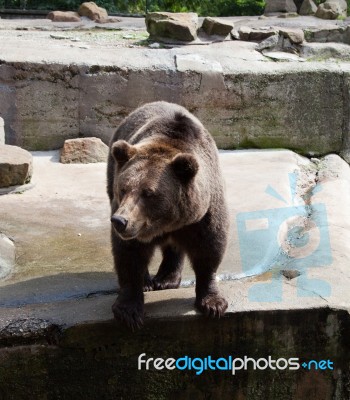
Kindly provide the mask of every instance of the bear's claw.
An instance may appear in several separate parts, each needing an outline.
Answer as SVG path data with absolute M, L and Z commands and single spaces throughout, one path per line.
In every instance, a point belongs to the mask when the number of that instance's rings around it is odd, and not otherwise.
M 204 313 L 208 317 L 214 317 L 212 318 L 219 317 L 223 316 L 228 306 L 227 301 L 221 296 L 217 294 L 210 294 L 200 299 L 196 299 L 195 305 L 200 312 Z
M 139 302 L 132 301 L 118 302 L 118 298 L 114 304 L 113 303 L 112 309 L 115 319 L 120 320 L 125 323 L 128 327 L 134 331 L 141 328 L 143 324 L 143 319 L 144 315 L 143 306 L 138 303 Z

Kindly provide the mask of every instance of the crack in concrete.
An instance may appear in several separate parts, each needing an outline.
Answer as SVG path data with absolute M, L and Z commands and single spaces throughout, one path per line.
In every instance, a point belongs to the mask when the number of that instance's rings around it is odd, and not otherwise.
M 315 295 L 323 300 L 327 303 L 329 304 L 329 302 L 327 299 L 317 292 L 313 290 L 308 289 L 302 286 L 299 282 L 295 284 L 289 280 L 285 280 L 284 283 L 294 288 L 297 288 L 303 290 L 304 292 L 311 293 Z

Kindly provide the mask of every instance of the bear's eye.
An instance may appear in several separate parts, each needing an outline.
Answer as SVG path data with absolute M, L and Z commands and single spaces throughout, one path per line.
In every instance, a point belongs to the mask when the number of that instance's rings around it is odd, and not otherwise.
M 155 193 L 152 189 L 143 189 L 141 193 L 142 197 L 146 198 L 150 198 L 155 197 L 156 194 Z
M 120 196 L 123 197 L 125 196 L 126 192 L 126 190 L 124 189 L 120 189 Z

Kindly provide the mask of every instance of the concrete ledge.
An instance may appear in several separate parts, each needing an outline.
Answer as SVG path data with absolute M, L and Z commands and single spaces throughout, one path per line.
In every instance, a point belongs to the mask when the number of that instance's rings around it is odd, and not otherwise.
M 194 288 L 167 291 L 162 293 L 147 293 L 146 308 L 147 317 L 143 329 L 133 333 L 112 319 L 110 309 L 115 296 L 104 296 L 79 301 L 17 309 L 1 309 L 0 336 L 0 389 L 5 398 L 23 398 L 30 392 L 34 398 L 51 397 L 87 399 L 131 397 L 135 399 L 167 399 L 172 396 L 183 399 L 193 396 L 201 399 L 209 395 L 226 399 L 238 398 L 247 399 L 305 399 L 311 391 L 318 399 L 344 399 L 349 397 L 349 389 L 346 383 L 349 379 L 350 345 L 348 340 L 350 333 L 350 320 L 348 312 L 324 305 L 317 299 L 306 307 L 298 306 L 291 310 L 287 304 L 271 307 L 260 306 L 249 311 L 240 305 L 241 299 L 242 281 L 220 284 L 221 291 L 239 294 L 231 299 L 229 313 L 220 320 L 208 320 L 193 311 Z M 280 370 L 238 370 L 234 376 L 230 371 L 205 371 L 197 376 L 195 371 L 141 370 L 137 369 L 138 356 L 143 353 L 148 358 L 206 357 L 210 355 L 213 359 L 231 356 L 235 358 L 247 356 L 257 359 L 270 356 L 274 359 L 296 357 L 302 362 L 312 360 L 331 360 L 334 364 L 334 370 L 323 371 L 301 367 L 298 371 Z M 267 380 L 273 383 L 266 385 Z

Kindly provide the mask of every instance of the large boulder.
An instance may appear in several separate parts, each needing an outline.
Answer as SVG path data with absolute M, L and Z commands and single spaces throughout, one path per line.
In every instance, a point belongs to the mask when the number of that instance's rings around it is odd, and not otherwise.
M 6 145 L 0 145 L 0 188 L 3 188 L 13 186 L 22 185 L 30 182 L 32 175 L 33 168 L 32 159 L 32 155 L 27 151 L 16 146 Z
M 232 30 L 233 28 L 233 23 L 231 23 L 227 21 L 221 19 L 209 17 L 206 17 L 203 22 L 202 26 L 202 30 L 208 35 L 214 35 L 226 37 Z
M 81 20 L 80 15 L 76 12 L 69 11 L 65 12 L 61 11 L 52 11 L 47 15 L 47 19 L 49 19 L 53 21 L 54 22 L 80 22 Z
M 321 3 L 318 8 L 316 12 L 315 16 L 322 19 L 328 19 L 333 20 L 338 18 L 339 17 L 346 17 L 347 15 L 347 2 L 344 0 L 328 0 L 324 3 Z
M 94 21 L 104 20 L 108 19 L 108 15 L 107 10 L 98 6 L 93 2 L 85 2 L 80 5 L 80 6 L 78 10 L 78 14 L 81 16 L 85 16 Z
M 297 12 L 297 8 L 293 0 L 267 0 L 266 3 L 264 14 L 270 14 L 282 12 L 287 13 L 295 13 Z
M 146 14 L 146 21 L 147 31 L 149 32 L 151 40 L 164 41 L 168 41 L 168 40 L 189 42 L 197 39 L 198 19 L 198 15 L 195 13 L 179 13 L 157 12 Z
M 317 7 L 313 0 L 304 0 L 300 9 L 299 12 L 300 15 L 313 15 L 316 13 L 317 9 Z
M 108 146 L 101 141 L 101 139 L 94 137 L 89 138 L 69 139 L 65 141 L 61 154 L 60 161 L 65 164 L 72 163 L 81 163 L 85 164 L 87 163 L 106 162 L 108 155 Z

